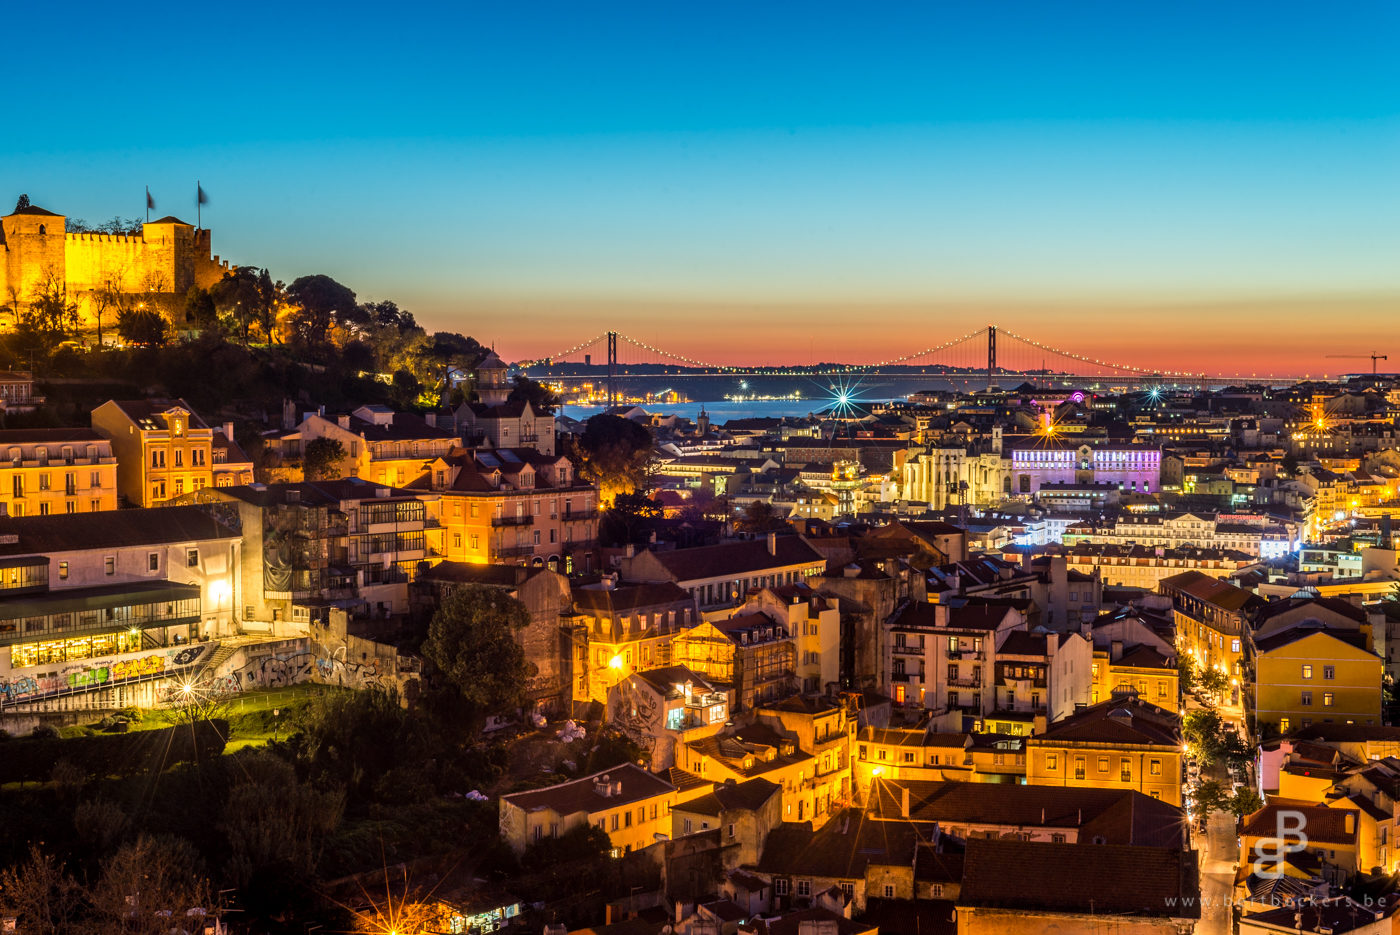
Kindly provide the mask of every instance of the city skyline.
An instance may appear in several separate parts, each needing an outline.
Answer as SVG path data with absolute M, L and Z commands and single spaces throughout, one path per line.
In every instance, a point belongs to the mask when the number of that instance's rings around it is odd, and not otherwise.
M 44 35 L 63 28 L 72 57 L 94 59 L 125 35 L 175 48 L 192 26 L 199 34 L 199 81 L 150 79 L 148 113 L 96 106 L 87 69 L 57 69 L 16 104 L 13 125 L 28 128 L 0 157 L 0 174 L 42 206 L 91 221 L 139 214 L 149 184 L 160 214 L 193 215 L 195 178 L 208 190 L 215 251 L 236 263 L 266 266 L 283 280 L 321 271 L 346 283 L 363 299 L 394 299 L 430 328 L 468 332 L 513 359 L 541 357 L 609 328 L 726 364 L 880 361 L 994 322 L 1092 356 L 1165 369 L 1322 375 L 1368 368 L 1325 355 L 1388 353 L 1384 334 L 1400 297 L 1400 183 L 1393 169 L 1400 145 L 1387 49 L 1400 13 L 1379 2 L 1321 14 L 1300 4 L 1223 10 L 1204 5 L 1159 11 L 1085 5 L 1062 11 L 1024 3 L 997 12 L 932 8 L 852 21 L 835 6 L 761 10 L 540 7 L 552 28 L 535 29 L 520 10 L 443 10 L 431 30 L 354 13 L 330 23 L 314 10 L 282 10 L 263 32 L 231 31 L 207 15 L 136 22 L 98 10 L 75 25 L 42 10 L 18 11 L 18 34 Z M 29 44 L 14 56 L 20 71 L 40 63 Z M 1350 322 L 1347 335 L 1324 333 L 1338 316 Z

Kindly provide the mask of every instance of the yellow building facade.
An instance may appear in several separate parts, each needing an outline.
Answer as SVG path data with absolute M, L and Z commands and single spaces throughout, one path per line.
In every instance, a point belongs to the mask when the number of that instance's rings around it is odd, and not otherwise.
M 182 400 L 109 401 L 92 411 L 92 426 L 108 438 L 117 459 L 117 492 L 134 505 L 144 507 L 162 506 L 171 499 L 213 485 L 213 430 Z
M 95 512 L 118 509 L 117 461 L 110 441 L 92 430 L 75 429 L 0 430 L 0 515 L 25 516 Z
M 1259 724 L 1275 724 L 1282 733 L 1320 721 L 1374 726 L 1381 723 L 1383 661 L 1364 647 L 1362 633 L 1295 628 L 1261 640 L 1255 654 L 1254 706 Z
M 1176 715 L 1125 694 L 1078 712 L 1050 726 L 1045 733 L 1026 740 L 1026 784 L 1067 787 L 1132 789 L 1174 805 L 1182 805 L 1182 744 Z
M 499 826 L 504 839 L 517 854 L 547 838 L 557 838 L 579 827 L 591 825 L 607 833 L 615 856 L 642 849 L 670 837 L 672 823 L 671 812 L 677 801 L 677 789 L 668 782 L 629 762 L 596 774 L 553 786 L 502 796 L 499 803 Z

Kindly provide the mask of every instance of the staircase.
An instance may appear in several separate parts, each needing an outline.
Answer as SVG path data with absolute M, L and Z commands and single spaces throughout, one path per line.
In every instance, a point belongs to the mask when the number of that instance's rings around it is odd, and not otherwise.
M 222 665 L 236 653 L 240 647 L 237 643 L 221 642 L 209 660 L 200 671 L 199 678 L 214 677 L 218 669 Z

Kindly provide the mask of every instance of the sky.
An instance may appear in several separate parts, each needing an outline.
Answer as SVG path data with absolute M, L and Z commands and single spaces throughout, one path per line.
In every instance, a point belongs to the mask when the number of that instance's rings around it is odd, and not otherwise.
M 1400 4 L 1362 0 L 1350 3 L 808 3 L 141 4 L 20 5 L 7 13 L 7 116 L 0 139 L 0 199 L 27 193 L 36 205 L 90 221 L 142 214 L 148 184 L 162 213 L 193 219 L 196 179 L 210 194 L 203 218 L 223 259 L 270 268 L 277 279 L 325 272 L 369 299 L 393 299 L 427 325 L 493 342 L 507 360 L 546 356 L 610 328 L 701 360 L 729 363 L 887 360 L 993 324 L 1090 357 L 1185 371 L 1315 374 L 1370 367 L 1326 355 L 1390 353 L 1400 361 L 1400 81 Z

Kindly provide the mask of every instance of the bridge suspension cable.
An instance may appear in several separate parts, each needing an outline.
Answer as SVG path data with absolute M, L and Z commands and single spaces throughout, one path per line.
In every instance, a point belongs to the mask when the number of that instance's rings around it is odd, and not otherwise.
M 704 368 L 728 371 L 737 369 L 730 365 L 724 365 L 697 360 L 684 355 L 668 351 L 631 337 L 622 333 L 618 333 L 619 337 L 636 347 L 689 365 Z
M 607 332 L 603 332 L 588 340 L 578 343 L 572 347 L 542 359 L 543 360 L 558 361 L 574 353 L 605 340 L 607 336 Z M 542 361 L 534 361 L 533 363 L 537 363 Z
M 920 351 L 896 358 L 862 366 L 854 369 L 874 369 L 887 366 L 900 364 L 911 360 L 948 349 L 964 342 L 986 334 L 987 326 L 976 331 L 934 346 L 929 347 Z
M 1153 374 L 1163 372 L 1155 370 L 1128 365 L 1112 363 L 1080 355 L 1047 345 L 1019 334 L 1006 328 L 1002 327 L 1000 333 L 1042 351 L 1082 363 L 1090 364 L 1100 367 L 1135 374 Z

